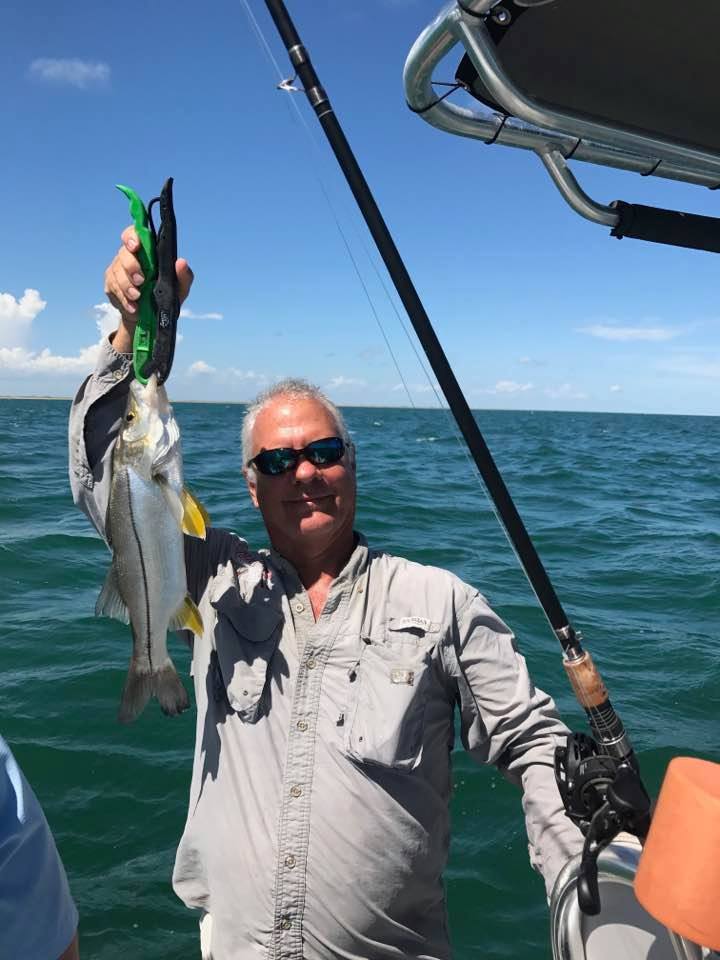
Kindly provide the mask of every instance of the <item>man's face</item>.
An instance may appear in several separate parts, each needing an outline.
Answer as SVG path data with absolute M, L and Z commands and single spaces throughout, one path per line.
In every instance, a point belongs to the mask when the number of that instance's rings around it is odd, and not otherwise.
M 246 477 L 250 494 L 255 506 L 260 509 L 272 543 L 281 551 L 289 546 L 294 550 L 307 550 L 310 556 L 329 549 L 334 542 L 345 543 L 347 534 L 353 529 L 356 494 L 355 471 L 347 451 L 337 464 L 318 467 L 302 456 L 294 468 L 277 476 L 266 476 L 256 470 L 254 478 Z M 339 435 L 338 425 L 328 410 L 320 403 L 312 399 L 279 396 L 268 403 L 256 417 L 251 440 L 251 457 L 262 451 L 281 447 L 300 449 L 313 441 Z

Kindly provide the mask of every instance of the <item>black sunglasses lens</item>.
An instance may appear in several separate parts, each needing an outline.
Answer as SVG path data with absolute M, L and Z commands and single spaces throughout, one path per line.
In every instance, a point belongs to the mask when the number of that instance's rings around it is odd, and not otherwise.
M 298 457 L 297 452 L 291 449 L 285 448 L 278 448 L 264 451 L 254 458 L 254 464 L 261 473 L 272 476 L 279 475 L 285 472 L 297 463 Z
M 343 440 L 336 437 L 319 440 L 311 443 L 305 448 L 304 453 L 314 466 L 319 466 L 332 464 L 339 461 L 342 457 L 345 451 L 345 446 Z

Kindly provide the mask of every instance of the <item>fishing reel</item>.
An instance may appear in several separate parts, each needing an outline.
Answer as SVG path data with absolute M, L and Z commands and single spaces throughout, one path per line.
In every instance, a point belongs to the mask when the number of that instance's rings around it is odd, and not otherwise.
M 591 737 L 583 733 L 571 733 L 564 747 L 557 747 L 555 753 L 555 777 L 567 816 L 579 827 L 585 838 L 577 882 L 578 901 L 581 911 L 588 915 L 597 915 L 600 911 L 597 859 L 600 853 L 619 833 L 626 831 L 635 835 L 642 842 L 648 833 L 650 822 L 650 799 L 642 783 L 634 758 L 628 759 L 610 755 Z

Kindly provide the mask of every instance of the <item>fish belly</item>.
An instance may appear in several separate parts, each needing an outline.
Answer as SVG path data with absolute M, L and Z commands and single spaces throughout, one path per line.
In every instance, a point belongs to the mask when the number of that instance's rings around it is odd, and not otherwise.
M 183 602 L 186 592 L 183 535 L 159 484 L 155 481 L 146 479 L 127 467 L 115 471 L 110 502 L 110 525 L 119 592 L 127 606 L 134 637 L 134 657 L 137 669 L 153 673 L 168 663 L 167 632 L 170 620 Z

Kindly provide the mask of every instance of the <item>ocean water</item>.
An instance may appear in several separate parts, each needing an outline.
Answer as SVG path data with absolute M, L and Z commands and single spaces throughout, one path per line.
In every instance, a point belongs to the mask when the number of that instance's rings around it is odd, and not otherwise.
M 83 956 L 92 960 L 163 960 L 198 957 L 196 917 L 175 898 L 169 883 L 175 849 L 184 822 L 191 767 L 194 715 L 168 720 L 153 705 L 129 728 L 114 720 L 131 647 L 127 627 L 92 616 L 108 563 L 107 550 L 71 501 L 66 475 L 66 401 L 0 401 L 0 575 L 3 633 L 0 679 L 0 731 L 7 738 L 40 798 L 56 837 L 80 912 Z M 720 495 L 718 482 L 719 418 L 480 411 L 478 420 L 573 624 L 582 631 L 639 753 L 646 785 L 656 792 L 669 759 L 678 753 L 720 760 L 720 658 L 717 647 L 720 618 Z M 537 683 L 554 695 L 569 725 L 585 730 L 583 716 L 568 691 L 557 645 L 444 412 L 354 408 L 346 412 L 359 452 L 359 526 L 374 544 L 417 560 L 447 567 L 479 587 L 515 631 Z M 456 958 L 550 958 L 543 884 L 529 867 L 518 793 L 491 768 L 479 768 L 458 750 L 454 757 L 453 840 L 446 877 Z M 242 407 L 177 403 L 189 482 L 220 526 L 232 527 L 258 546 L 266 541 L 258 517 L 249 505 L 239 471 L 238 436 Z M 177 641 L 170 649 L 181 671 L 188 671 L 188 654 Z

